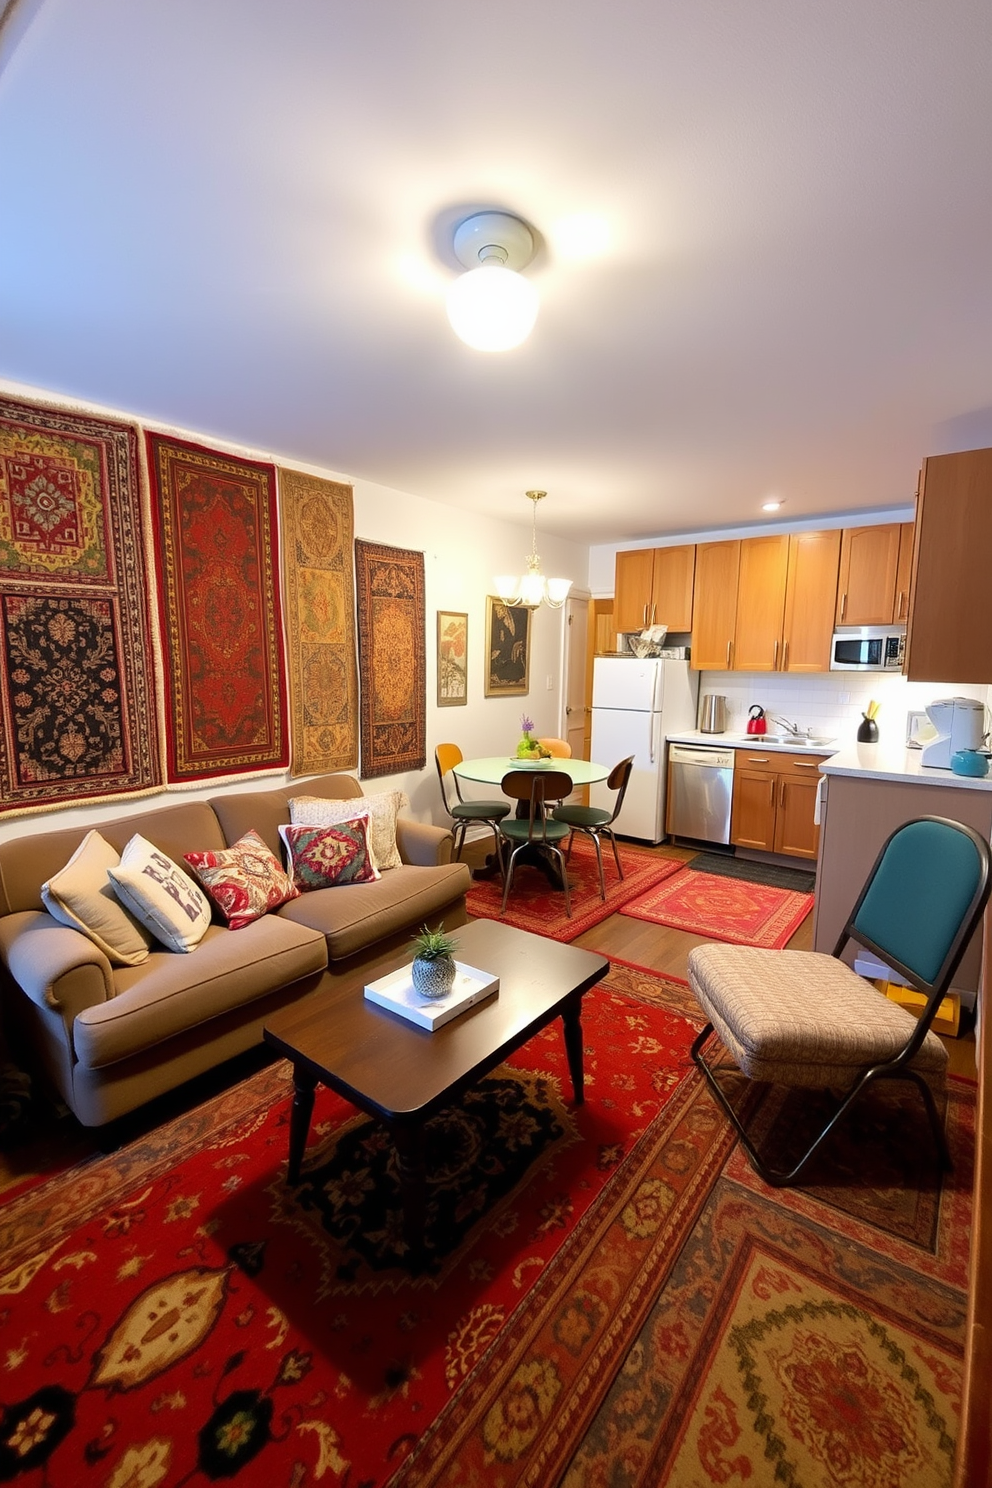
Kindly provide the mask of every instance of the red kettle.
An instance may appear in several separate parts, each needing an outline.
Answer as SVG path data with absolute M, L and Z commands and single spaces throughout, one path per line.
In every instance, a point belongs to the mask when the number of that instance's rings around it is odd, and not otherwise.
M 745 731 L 749 735 L 764 735 L 766 731 L 766 722 L 764 709 L 758 705 L 753 705 L 750 709 Z

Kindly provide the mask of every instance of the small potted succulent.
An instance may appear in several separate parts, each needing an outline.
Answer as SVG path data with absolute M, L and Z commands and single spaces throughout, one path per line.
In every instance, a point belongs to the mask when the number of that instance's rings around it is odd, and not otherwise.
M 416 953 L 412 966 L 413 989 L 422 997 L 432 999 L 444 997 L 452 988 L 456 972 L 456 967 L 452 955 L 457 946 L 457 941 L 452 935 L 444 933 L 443 921 L 436 930 L 430 930 L 425 924 L 413 938 Z

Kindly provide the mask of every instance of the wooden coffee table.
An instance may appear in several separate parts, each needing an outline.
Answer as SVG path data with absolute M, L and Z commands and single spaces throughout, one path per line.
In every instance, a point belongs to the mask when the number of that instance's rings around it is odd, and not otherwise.
M 488 920 L 477 920 L 458 930 L 457 959 L 500 976 L 499 992 L 432 1033 L 364 999 L 364 985 L 413 959 L 410 949 L 355 972 L 353 977 L 325 974 L 322 985 L 306 1000 L 277 1012 L 264 1028 L 264 1040 L 293 1063 L 295 1095 L 291 1118 L 288 1178 L 292 1184 L 299 1180 L 318 1081 L 325 1084 L 360 1108 L 385 1123 L 396 1146 L 404 1214 L 404 1238 L 413 1253 L 421 1251 L 426 1210 L 425 1122 L 556 1018 L 560 1016 L 575 1102 L 583 1101 L 583 1059 L 581 1005 L 583 994 L 606 975 L 610 963 L 602 956 Z

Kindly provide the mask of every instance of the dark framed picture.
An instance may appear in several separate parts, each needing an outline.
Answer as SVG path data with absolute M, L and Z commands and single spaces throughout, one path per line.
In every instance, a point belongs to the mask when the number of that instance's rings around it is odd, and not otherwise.
M 531 611 L 524 606 L 506 604 L 494 596 L 488 596 L 486 621 L 487 651 L 485 697 L 495 697 L 527 694 L 529 690 L 529 664 Z
M 468 614 L 460 612 L 437 611 L 437 706 L 467 705 L 467 642 Z

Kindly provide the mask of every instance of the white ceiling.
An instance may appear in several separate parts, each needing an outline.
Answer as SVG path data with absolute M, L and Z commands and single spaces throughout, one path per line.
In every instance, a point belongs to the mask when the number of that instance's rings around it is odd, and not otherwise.
M 982 0 L 564 0 L 18 0 L 0 32 L 0 375 L 527 524 L 526 487 L 547 487 L 541 528 L 590 543 L 760 520 L 759 502 L 776 492 L 786 517 L 906 504 L 922 455 L 992 442 L 992 290 L 992 5 Z M 534 335 L 519 350 L 486 356 L 456 341 L 443 314 L 452 222 L 487 205 L 514 210 L 536 226 L 545 243 L 530 271 L 543 302 Z

